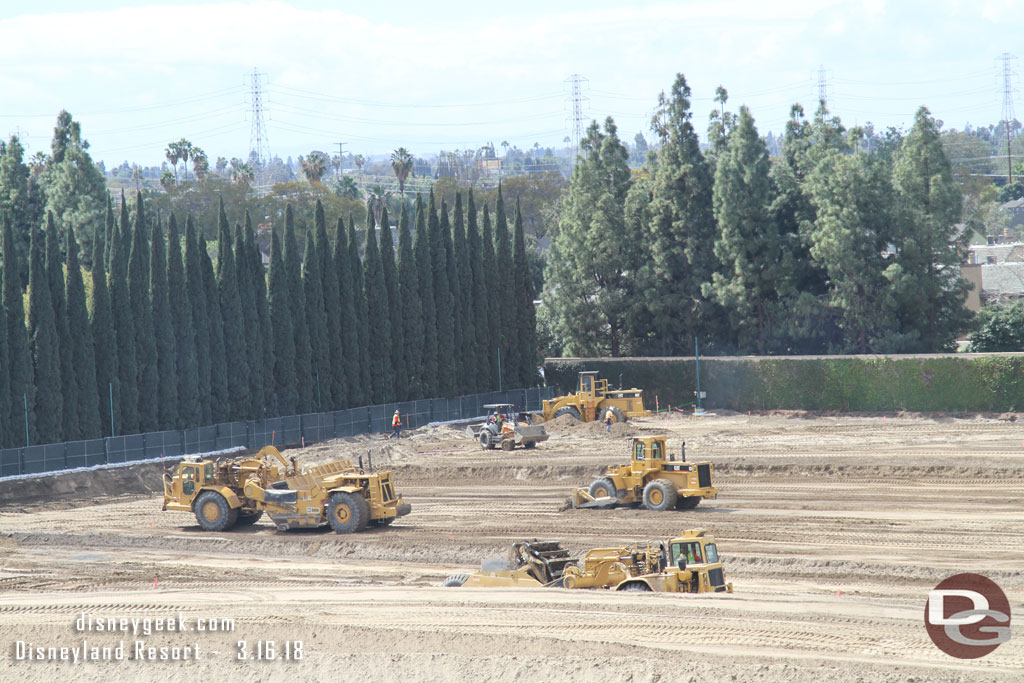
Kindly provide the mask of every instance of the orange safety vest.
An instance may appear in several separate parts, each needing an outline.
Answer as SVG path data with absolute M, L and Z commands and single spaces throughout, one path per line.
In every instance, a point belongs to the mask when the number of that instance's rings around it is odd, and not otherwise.
M 392 424 L 392 426 L 401 426 L 401 422 L 399 413 L 396 412 L 393 417 Z

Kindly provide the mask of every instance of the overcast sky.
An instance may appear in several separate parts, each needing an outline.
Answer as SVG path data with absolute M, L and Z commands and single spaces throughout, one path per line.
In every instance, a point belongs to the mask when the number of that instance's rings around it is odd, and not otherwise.
M 676 72 L 683 72 L 691 85 L 697 130 L 704 135 L 716 85 L 729 90 L 729 109 L 749 105 L 762 133 L 782 131 L 792 102 L 815 109 L 821 66 L 825 71 L 829 107 L 848 125 L 907 126 L 918 106 L 925 105 L 948 126 L 986 125 L 1002 118 L 1002 52 L 1024 54 L 1019 4 L 1009 0 L 931 1 L 858 0 L 795 2 L 740 0 L 655 2 L 518 0 L 509 3 L 368 1 L 353 3 L 310 0 L 243 2 L 131 2 L 124 0 L 52 0 L 34 4 L 5 2 L 0 7 L 0 135 L 20 134 L 31 152 L 48 149 L 56 114 L 64 107 L 80 122 L 94 158 L 112 167 L 125 160 L 157 166 L 168 142 L 186 137 L 210 157 L 245 157 L 250 149 L 252 71 L 260 71 L 269 151 L 284 158 L 318 150 L 384 153 L 403 145 L 417 155 L 493 144 L 560 146 L 571 130 L 568 76 L 583 75 L 584 112 L 588 119 L 614 116 L 622 137 L 630 142 L 638 131 L 650 138 L 648 123 L 659 92 L 669 87 Z M 1014 61 L 1014 86 L 1020 73 L 1019 61 Z

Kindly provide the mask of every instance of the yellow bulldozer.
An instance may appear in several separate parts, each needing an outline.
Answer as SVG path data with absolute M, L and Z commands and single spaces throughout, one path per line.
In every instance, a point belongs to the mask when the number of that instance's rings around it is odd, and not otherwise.
M 733 593 L 732 584 L 725 581 L 724 568 L 719 557 L 715 539 L 702 529 L 691 529 L 667 541 L 651 541 L 624 546 L 591 549 L 579 561 L 575 560 L 557 542 L 545 541 L 520 542 L 513 545 L 509 568 L 496 570 L 484 566 L 478 573 L 451 575 L 443 582 L 443 586 L 492 587 L 559 587 L 569 589 L 608 589 L 622 591 L 688 593 Z
M 652 415 L 651 411 L 645 410 L 643 402 L 643 390 L 638 388 L 622 389 L 609 389 L 607 379 L 599 379 L 597 371 L 579 372 L 578 392 L 544 401 L 540 413 L 535 413 L 535 421 L 546 421 L 565 415 L 569 415 L 580 421 L 587 422 L 604 420 L 607 413 L 611 413 L 613 422 L 620 423 L 634 417 L 643 417 Z
M 621 505 L 643 504 L 648 510 L 659 511 L 673 509 L 685 510 L 695 508 L 703 498 L 716 499 L 718 492 L 712 483 L 713 465 L 709 462 L 686 462 L 685 442 L 682 446 L 679 460 L 667 451 L 666 436 L 633 437 L 630 441 L 631 460 L 629 464 L 608 466 L 603 474 L 594 480 L 588 488 L 578 488 L 573 491 L 571 504 L 574 509 L 609 507 Z
M 374 471 L 370 460 L 368 469 L 363 469 L 361 456 L 358 467 L 346 459 L 300 470 L 296 459 L 286 460 L 275 446 L 266 446 L 253 456 L 229 460 L 182 461 L 173 474 L 165 471 L 163 510 L 192 511 L 203 530 L 220 531 L 255 523 L 266 511 L 279 530 L 316 527 L 328 523 L 337 534 L 361 531 L 371 524 L 384 526 L 409 513 L 412 507 L 395 492 L 390 471 Z

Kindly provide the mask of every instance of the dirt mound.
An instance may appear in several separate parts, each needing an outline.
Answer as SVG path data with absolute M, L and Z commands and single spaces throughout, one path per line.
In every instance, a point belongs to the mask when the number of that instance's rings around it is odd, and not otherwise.
M 0 481 L 0 507 L 7 507 L 64 501 L 69 502 L 116 496 L 146 494 L 162 492 L 162 477 L 165 467 L 171 468 L 177 461 L 168 460 L 163 462 L 148 462 L 122 467 L 77 471 L 30 478 L 17 478 Z

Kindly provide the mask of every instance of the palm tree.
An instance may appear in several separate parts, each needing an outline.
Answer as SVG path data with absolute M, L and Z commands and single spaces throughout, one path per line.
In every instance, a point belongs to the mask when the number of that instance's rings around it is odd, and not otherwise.
M 185 180 L 188 180 L 187 167 L 189 159 L 193 157 L 194 147 L 192 143 L 183 137 L 178 143 L 179 151 L 179 156 L 184 165 Z
M 392 194 L 386 191 L 379 185 L 376 185 L 367 192 L 367 203 L 374 216 L 376 226 L 380 227 L 384 207 L 385 207 L 387 200 Z
M 358 186 L 352 177 L 348 176 L 343 176 L 335 181 L 333 191 L 338 196 L 356 200 L 360 198 L 361 192 Z
M 134 180 L 137 188 L 137 192 L 140 192 L 141 170 L 138 164 L 132 163 L 132 180 Z
M 329 160 L 325 154 L 317 151 L 313 151 L 305 158 L 299 156 L 299 163 L 303 173 L 309 182 L 312 184 L 320 183 L 324 174 L 325 174 L 329 163 Z
M 174 173 L 175 184 L 177 184 L 177 164 L 181 157 L 181 153 L 180 144 L 177 142 L 169 143 L 165 151 L 165 156 L 172 165 Z
M 365 157 L 361 154 L 357 154 L 353 159 L 355 165 L 360 172 L 362 172 L 363 167 L 365 163 Z
M 407 178 L 412 174 L 413 168 L 414 160 L 410 152 L 403 147 L 399 147 L 391 156 L 391 165 L 399 184 L 400 193 L 404 196 L 404 186 Z
M 232 159 L 231 179 L 234 184 L 249 186 L 254 181 L 255 175 L 251 167 L 248 163 L 242 162 L 238 159 Z
M 194 175 L 197 180 L 203 180 L 209 171 L 209 161 L 205 152 L 200 147 L 194 147 L 192 151 L 192 158 Z

